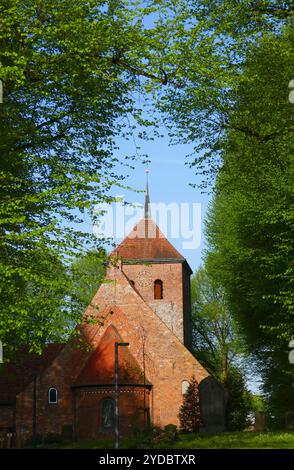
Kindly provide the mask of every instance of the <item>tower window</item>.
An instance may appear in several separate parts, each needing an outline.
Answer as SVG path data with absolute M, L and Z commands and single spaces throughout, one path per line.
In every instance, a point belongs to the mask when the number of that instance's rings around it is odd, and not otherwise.
M 157 279 L 154 283 L 154 299 L 163 299 L 163 282 L 161 280 Z
M 56 388 L 51 387 L 48 391 L 48 403 L 51 404 L 57 404 L 58 400 L 58 393 Z

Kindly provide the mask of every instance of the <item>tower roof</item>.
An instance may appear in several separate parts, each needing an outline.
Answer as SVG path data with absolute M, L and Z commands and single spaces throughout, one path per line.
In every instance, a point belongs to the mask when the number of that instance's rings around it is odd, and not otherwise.
M 159 228 L 151 218 L 143 218 L 136 224 L 130 234 L 117 246 L 113 252 L 113 254 L 121 257 L 125 260 L 143 260 L 147 261 L 164 260 L 185 261 L 185 259 L 167 239 L 162 233 Z
M 188 271 L 192 274 L 192 271 L 186 260 L 168 240 L 163 234 L 151 217 L 150 203 L 148 181 L 148 174 L 149 170 L 147 168 L 146 173 L 146 184 L 145 201 L 144 216 L 134 227 L 128 236 L 113 250 L 112 255 L 121 257 L 125 263 L 154 262 L 179 262 L 184 263 Z

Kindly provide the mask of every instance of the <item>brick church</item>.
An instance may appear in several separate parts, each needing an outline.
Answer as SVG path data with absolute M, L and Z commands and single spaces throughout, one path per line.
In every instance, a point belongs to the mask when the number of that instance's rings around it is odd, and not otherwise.
M 105 281 L 100 286 L 86 312 L 97 317 L 97 322 L 81 326 L 83 338 L 92 348 L 77 348 L 72 345 L 50 344 L 41 356 L 25 355 L 20 363 L 6 365 L 0 376 L 0 434 L 10 432 L 20 441 L 28 439 L 33 435 L 44 436 L 60 435 L 67 438 L 92 439 L 111 434 L 114 429 L 114 398 L 115 342 L 128 342 L 129 347 L 119 347 L 120 430 L 127 435 L 137 428 L 145 428 L 149 425 L 162 426 L 172 423 L 178 425 L 178 413 L 189 381 L 194 374 L 199 384 L 203 424 L 207 428 L 217 422 L 222 422 L 222 411 L 217 404 L 221 392 L 215 382 L 211 387 L 209 374 L 191 353 L 191 315 L 190 276 L 192 272 L 186 260 L 163 235 L 150 216 L 148 187 L 147 187 L 144 218 L 137 223 L 130 234 L 117 246 L 111 256 L 117 261 L 109 264 Z

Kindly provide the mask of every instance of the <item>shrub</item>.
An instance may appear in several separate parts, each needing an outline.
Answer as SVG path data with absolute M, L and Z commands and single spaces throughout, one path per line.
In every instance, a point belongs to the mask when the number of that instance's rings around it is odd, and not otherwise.
M 187 391 L 184 395 L 183 399 L 183 403 L 180 408 L 179 415 L 181 430 L 185 432 L 198 432 L 201 424 L 200 407 L 199 394 L 198 383 L 195 378 L 196 377 L 192 376 Z

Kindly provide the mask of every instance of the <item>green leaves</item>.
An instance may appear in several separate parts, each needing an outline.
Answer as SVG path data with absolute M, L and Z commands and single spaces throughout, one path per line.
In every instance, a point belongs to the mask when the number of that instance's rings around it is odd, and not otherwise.
M 264 383 L 264 390 L 271 398 L 271 408 L 276 419 L 282 420 L 282 414 L 293 405 L 284 401 L 293 383 L 293 370 L 290 365 L 285 350 L 289 341 L 294 335 L 293 307 L 294 303 L 293 288 L 293 143 L 294 113 L 287 99 L 289 78 L 293 75 L 294 43 L 293 26 L 288 26 L 282 34 L 266 36 L 253 48 L 247 60 L 239 86 L 237 106 L 230 116 L 229 128 L 222 152 L 223 164 L 218 177 L 214 202 L 208 218 L 206 230 L 210 245 L 207 260 L 208 265 L 225 290 L 230 307 L 245 333 L 249 347 L 258 359 Z M 279 387 L 282 380 L 284 388 Z
M 136 13 L 124 2 L 114 2 L 108 11 L 109 2 L 68 0 L 60 1 L 7 0 L 1 3 L 0 54 L 0 75 L 4 85 L 4 102 L 0 106 L 0 269 L 3 274 L 0 280 L 0 338 L 6 345 L 7 354 L 24 345 L 39 350 L 49 341 L 65 340 L 80 319 L 85 302 L 76 301 L 76 308 L 72 308 L 72 296 L 79 296 L 66 269 L 70 261 L 89 244 L 98 243 L 81 229 L 82 213 L 86 208 L 90 213 L 96 203 L 113 200 L 109 193 L 113 185 L 122 183 L 121 169 L 125 162 L 115 159 L 116 139 L 122 134 L 127 138 L 133 131 L 127 127 L 130 112 L 139 118 L 140 114 L 134 96 L 138 88 L 137 68 L 143 67 L 146 45 L 141 25 L 133 22 Z

